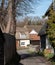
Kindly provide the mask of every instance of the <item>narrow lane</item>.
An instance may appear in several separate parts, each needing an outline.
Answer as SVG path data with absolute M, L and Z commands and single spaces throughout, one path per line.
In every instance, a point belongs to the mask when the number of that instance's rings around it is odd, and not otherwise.
M 51 63 L 50 62 L 46 60 L 47 59 L 42 56 L 35 55 L 31 54 L 31 56 L 27 51 L 27 49 L 24 50 L 18 50 L 17 53 L 21 55 L 21 58 L 20 63 L 23 65 L 51 65 Z
M 19 62 L 22 63 L 24 65 L 51 65 L 51 63 L 45 59 L 43 58 L 45 57 L 38 56 L 36 57 L 29 57 L 25 59 L 23 59 Z

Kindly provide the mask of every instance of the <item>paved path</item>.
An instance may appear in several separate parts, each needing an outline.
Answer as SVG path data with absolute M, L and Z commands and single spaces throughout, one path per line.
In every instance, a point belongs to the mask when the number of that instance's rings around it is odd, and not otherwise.
M 24 65 L 50 65 L 52 64 L 43 58 L 45 57 L 38 56 L 36 57 L 31 57 L 24 59 L 23 59 L 19 62 L 22 63 Z
M 21 51 L 17 51 L 21 56 L 22 58 L 20 62 L 22 65 L 51 65 L 51 63 L 45 59 L 45 58 L 41 56 L 37 56 L 36 54 L 36 56 L 32 54 L 33 55 L 27 54 L 29 53 L 25 50 L 19 50 Z
M 28 51 L 28 49 L 24 49 L 22 50 L 17 50 L 17 53 L 21 55 L 22 54 L 30 54 L 26 51 Z

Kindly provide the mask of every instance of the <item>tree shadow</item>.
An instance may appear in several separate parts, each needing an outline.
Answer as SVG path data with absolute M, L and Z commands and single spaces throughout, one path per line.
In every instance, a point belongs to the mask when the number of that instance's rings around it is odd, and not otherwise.
M 38 53 L 32 52 L 34 53 L 29 54 L 31 53 L 27 54 L 21 54 L 21 59 L 24 59 L 32 57 L 42 56 L 44 56 Z
M 8 65 L 22 65 L 24 64 L 20 63 L 21 57 L 20 55 L 16 53 L 16 55 L 7 63 L 5 64 Z

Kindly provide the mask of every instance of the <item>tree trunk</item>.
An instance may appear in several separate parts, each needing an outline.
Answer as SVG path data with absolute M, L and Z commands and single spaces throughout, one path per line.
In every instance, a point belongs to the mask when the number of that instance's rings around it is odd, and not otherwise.
M 2 0 L 1 4 L 0 13 L 0 26 L 2 30 L 3 31 L 5 27 L 4 28 L 3 22 L 4 24 L 4 19 L 3 21 L 4 17 L 4 6 L 5 0 Z
M 15 8 L 12 7 L 15 7 L 15 1 L 13 0 L 9 0 L 8 7 L 8 21 L 6 29 L 6 33 L 10 33 L 10 34 L 14 35 L 16 30 L 15 26 L 16 26 L 15 16 L 14 15 L 16 14 L 12 12 L 15 12 Z

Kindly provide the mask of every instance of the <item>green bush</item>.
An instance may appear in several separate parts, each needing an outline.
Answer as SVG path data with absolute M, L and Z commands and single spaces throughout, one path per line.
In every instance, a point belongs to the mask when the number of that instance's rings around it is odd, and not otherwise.
M 55 65 L 55 62 L 52 62 L 52 65 Z
M 49 53 L 46 57 L 48 58 L 46 59 L 49 59 L 53 57 L 55 55 L 53 53 Z
M 51 59 L 54 55 L 54 53 L 51 53 L 51 51 L 47 49 L 44 50 L 44 55 L 47 59 Z

